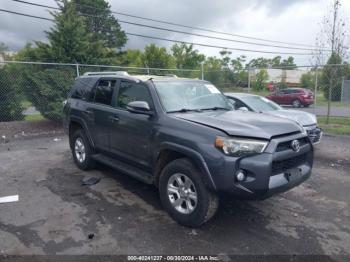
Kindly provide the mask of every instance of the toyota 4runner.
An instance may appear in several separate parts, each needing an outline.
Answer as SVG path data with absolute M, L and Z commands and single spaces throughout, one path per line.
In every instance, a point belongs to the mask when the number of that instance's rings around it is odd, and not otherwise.
M 89 73 L 77 78 L 64 107 L 65 123 L 69 136 L 69 141 L 75 163 L 80 169 L 87 170 L 94 167 L 95 162 L 102 163 L 142 181 L 158 187 L 162 204 L 172 218 L 180 224 L 193 227 L 198 226 L 209 220 L 215 213 L 218 207 L 220 193 L 228 193 L 238 199 L 262 199 L 297 186 L 310 176 L 313 162 L 313 147 L 304 129 L 295 122 L 277 117 L 245 111 L 235 111 L 225 96 L 213 85 L 207 81 L 178 78 L 174 76 L 163 77 L 155 76 L 131 76 L 124 72 L 105 72 L 103 73 Z

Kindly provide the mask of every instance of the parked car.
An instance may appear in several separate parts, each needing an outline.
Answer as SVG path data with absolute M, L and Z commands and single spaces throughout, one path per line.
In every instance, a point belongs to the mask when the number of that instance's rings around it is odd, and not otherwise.
M 270 100 L 264 97 L 256 95 L 243 93 L 224 93 L 231 102 L 236 110 L 248 110 L 254 112 L 267 114 L 289 119 L 293 120 L 299 123 L 307 132 L 309 137 L 313 144 L 316 144 L 320 142 L 322 137 L 322 129 L 318 127 L 316 115 L 302 111 L 294 110 L 288 110 L 283 108 L 277 104 Z
M 89 73 L 77 78 L 64 107 L 66 129 L 69 135 L 70 148 L 76 165 L 83 170 L 92 169 L 96 162 L 100 162 L 146 183 L 153 184 L 159 189 L 161 202 L 172 218 L 182 225 L 196 227 L 209 220 L 215 213 L 218 207 L 220 193 L 228 193 L 237 198 L 246 199 L 263 199 L 295 187 L 311 176 L 313 161 L 313 147 L 303 128 L 293 121 L 273 116 L 234 110 L 229 101 L 216 87 L 207 81 L 153 76 L 130 76 L 125 73 Z
M 314 94 L 309 90 L 301 88 L 286 88 L 288 89 L 283 89 L 276 92 L 267 96 L 267 98 L 281 105 L 290 105 L 296 108 L 303 106 L 303 107 L 307 107 L 314 103 Z

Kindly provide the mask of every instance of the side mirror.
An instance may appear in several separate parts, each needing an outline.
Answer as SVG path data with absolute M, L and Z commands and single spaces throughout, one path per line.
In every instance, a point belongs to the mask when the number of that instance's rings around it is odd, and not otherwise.
M 143 101 L 133 101 L 128 103 L 126 108 L 129 112 L 133 113 L 140 114 L 152 115 L 153 113 L 150 108 L 149 104 L 147 102 Z
M 239 108 L 237 109 L 239 110 L 244 111 L 248 111 L 250 110 L 246 107 L 241 107 Z

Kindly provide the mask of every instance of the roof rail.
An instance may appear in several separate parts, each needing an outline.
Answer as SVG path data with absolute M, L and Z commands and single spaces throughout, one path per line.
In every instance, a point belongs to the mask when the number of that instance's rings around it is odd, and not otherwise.
M 112 75 L 125 76 L 129 76 L 129 74 L 125 71 L 104 71 L 100 72 L 87 72 L 83 74 L 86 76 L 103 75 Z

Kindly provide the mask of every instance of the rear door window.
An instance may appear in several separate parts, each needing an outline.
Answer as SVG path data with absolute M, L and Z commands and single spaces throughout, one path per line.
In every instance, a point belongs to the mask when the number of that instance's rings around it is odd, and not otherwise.
M 112 100 L 113 92 L 116 82 L 116 80 L 100 80 L 95 90 L 94 102 L 99 104 L 110 105 Z

